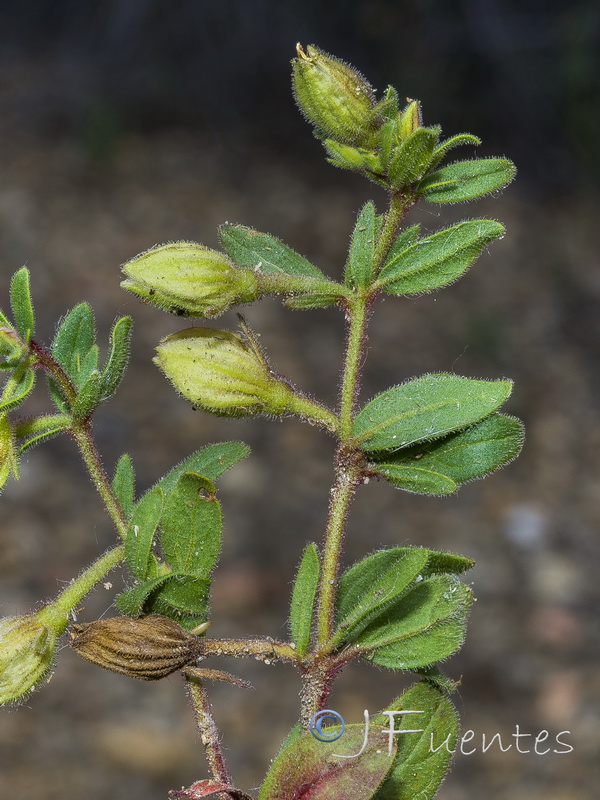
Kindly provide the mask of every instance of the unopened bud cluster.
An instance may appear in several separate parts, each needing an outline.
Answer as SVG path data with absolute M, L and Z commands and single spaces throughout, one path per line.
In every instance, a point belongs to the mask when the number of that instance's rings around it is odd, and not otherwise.
M 426 174 L 439 138 L 439 129 L 432 128 L 417 142 L 409 144 L 409 140 L 422 126 L 420 103 L 410 99 L 402 110 L 399 106 L 397 92 L 389 86 L 381 100 L 377 101 L 373 88 L 354 68 L 310 45 L 305 50 L 298 44 L 296 58 L 292 61 L 294 91 L 297 103 L 305 116 L 315 127 L 315 134 L 323 140 L 331 163 L 344 168 L 359 171 L 376 182 L 396 191 L 407 185 L 415 184 Z
M 72 626 L 71 647 L 82 657 L 99 666 L 111 671 L 147 681 L 163 678 L 197 660 L 202 654 L 202 640 L 187 631 L 171 619 L 158 615 L 149 615 L 141 618 L 115 617 Z

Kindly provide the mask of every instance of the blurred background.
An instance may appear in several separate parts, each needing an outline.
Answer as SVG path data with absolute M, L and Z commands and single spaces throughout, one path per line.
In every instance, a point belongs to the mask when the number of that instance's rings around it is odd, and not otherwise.
M 288 80 L 296 42 L 314 43 L 358 67 L 380 92 L 391 82 L 402 95 L 423 101 L 425 124 L 441 123 L 446 136 L 467 130 L 483 138 L 479 156 L 510 156 L 519 168 L 518 180 L 501 195 L 461 207 L 422 206 L 411 217 L 430 231 L 467 217 L 490 215 L 506 224 L 508 232 L 457 285 L 422 298 L 379 301 L 372 325 L 363 398 L 420 372 L 449 370 L 473 377 L 512 377 L 517 385 L 507 410 L 525 419 L 528 435 L 522 456 L 499 474 L 464 487 L 456 497 L 432 500 L 373 483 L 359 492 L 347 534 L 347 565 L 378 547 L 411 544 L 457 551 L 478 560 L 469 578 L 477 597 L 466 644 L 446 670 L 463 684 L 454 699 L 478 753 L 459 757 L 439 796 L 444 799 L 591 800 L 597 796 L 600 735 L 599 604 L 600 286 L 598 195 L 600 172 L 600 6 L 590 1 L 520 3 L 497 0 L 252 0 L 110 0 L 90 4 L 67 0 L 0 4 L 0 303 L 6 308 L 10 275 L 24 263 L 31 271 L 40 340 L 50 342 L 59 317 L 81 299 L 93 303 L 103 343 L 117 314 L 132 314 L 135 323 L 131 367 L 118 394 L 96 417 L 97 442 L 110 472 L 124 450 L 133 457 L 141 491 L 192 450 L 210 442 L 236 438 L 250 443 L 254 454 L 220 480 L 225 519 L 224 548 L 214 587 L 213 636 L 286 635 L 286 610 L 293 577 L 305 541 L 320 541 L 331 478 L 332 440 L 294 420 L 233 422 L 195 412 L 173 393 L 151 362 L 156 341 L 187 323 L 138 303 L 119 288 L 119 264 L 155 243 L 188 238 L 217 247 L 217 225 L 226 220 L 274 233 L 333 276 L 340 275 L 357 209 L 371 196 L 383 211 L 385 197 L 375 185 L 325 164 L 322 148 L 294 106 Z M 144 685 L 98 669 L 64 648 L 52 682 L 18 709 L 0 710 L 0 795 L 41 800 L 150 800 L 207 775 L 203 755 L 178 676 Z M 30 453 L 21 480 L 4 490 L 0 536 L 0 614 L 23 613 L 50 596 L 114 541 L 114 534 L 69 439 L 56 439 Z M 210 689 L 237 783 L 246 790 L 258 786 L 270 759 L 297 716 L 299 680 L 289 667 L 242 662 L 222 665 L 255 684 L 253 693 L 220 685 Z M 336 310 L 288 311 L 274 300 L 243 309 L 275 366 L 326 402 L 335 403 L 344 323 Z M 399 674 L 353 665 L 337 683 L 330 705 L 352 722 L 385 705 L 411 681 Z M 574 748 L 569 754 L 481 753 L 481 735 L 500 733 L 508 744 L 517 724 L 522 732 L 558 734 Z M 80 622 L 107 614 L 123 580 L 115 571 L 111 583 L 86 599 Z M 35 391 L 29 413 L 47 408 L 44 391 Z M 229 311 L 216 326 L 236 327 L 235 314 Z

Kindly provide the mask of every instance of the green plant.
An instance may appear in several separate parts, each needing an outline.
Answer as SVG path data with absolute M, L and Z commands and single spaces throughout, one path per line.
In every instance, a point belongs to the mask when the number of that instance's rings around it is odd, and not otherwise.
M 452 203 L 474 199 L 505 186 L 514 177 L 514 165 L 502 158 L 473 159 L 439 166 L 455 146 L 480 144 L 470 133 L 442 140 L 440 126 L 424 126 L 417 100 L 400 109 L 396 91 L 390 86 L 378 102 L 370 85 L 354 69 L 314 47 L 300 48 L 293 64 L 296 101 L 326 148 L 329 162 L 367 177 L 387 192 L 388 209 L 380 215 L 371 201 L 358 214 L 341 283 L 333 280 L 276 238 L 241 225 L 221 226 L 222 253 L 188 241 L 155 247 L 124 264 L 124 289 L 177 315 L 213 317 L 235 305 L 278 294 L 291 309 L 337 306 L 346 316 L 347 338 L 337 410 L 310 397 L 274 369 L 241 316 L 239 333 L 200 326 L 181 331 L 159 342 L 155 361 L 180 394 L 203 411 L 226 416 L 294 415 L 336 437 L 335 474 L 323 543 L 305 546 L 290 601 L 290 641 L 253 638 L 229 640 L 208 637 L 210 585 L 221 546 L 221 512 L 214 481 L 249 452 L 239 441 L 211 445 L 192 454 L 136 498 L 132 460 L 124 453 L 110 480 L 97 453 L 92 430 L 93 414 L 117 389 L 127 365 L 131 320 L 124 316 L 113 325 L 107 361 L 100 367 L 92 309 L 79 303 L 61 320 L 50 348 L 34 339 L 35 321 L 26 268 L 13 275 L 10 292 L 12 318 L 0 316 L 0 349 L 7 378 L 0 401 L 1 483 L 18 474 L 18 455 L 58 433 L 71 434 L 122 541 L 75 578 L 57 598 L 30 615 L 0 620 L 0 703 L 18 702 L 51 675 L 58 642 L 80 600 L 116 566 L 125 561 L 132 585 L 115 600 L 122 616 L 71 626 L 70 643 L 79 654 L 102 667 L 150 681 L 181 670 L 192 700 L 212 776 L 172 796 L 192 798 L 216 794 L 243 799 L 228 772 L 204 685 L 206 678 L 244 684 L 231 674 L 197 664 L 203 659 L 225 655 L 285 661 L 300 671 L 303 681 L 299 722 L 287 738 L 263 783 L 260 799 L 312 797 L 386 800 L 433 797 L 450 764 L 448 749 L 431 750 L 430 734 L 455 742 L 459 723 L 449 696 L 455 685 L 438 666 L 462 645 L 472 595 L 458 576 L 474 564 L 468 557 L 417 547 L 393 547 L 370 554 L 340 575 L 343 534 L 352 498 L 360 485 L 376 477 L 406 491 L 443 496 L 511 461 L 522 446 L 522 423 L 498 411 L 511 392 L 510 380 L 477 380 L 446 373 L 426 374 L 385 390 L 357 407 L 367 327 L 377 295 L 414 296 L 446 286 L 461 277 L 487 246 L 505 232 L 500 222 L 473 218 L 423 236 L 417 224 L 401 229 L 406 215 L 417 202 Z M 323 717 L 334 676 L 355 659 L 417 674 L 421 679 L 373 719 L 366 739 L 362 725 L 349 725 L 333 751 L 330 744 L 343 731 Z M 40 371 L 47 377 L 53 412 L 23 419 L 14 412 L 27 398 Z M 415 720 L 407 716 L 396 730 L 392 720 L 404 710 L 419 713 L 419 731 L 403 737 Z

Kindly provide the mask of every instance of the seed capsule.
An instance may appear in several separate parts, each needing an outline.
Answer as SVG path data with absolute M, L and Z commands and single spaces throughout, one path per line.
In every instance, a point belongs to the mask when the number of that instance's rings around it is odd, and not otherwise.
M 181 241 L 155 247 L 135 257 L 122 266 L 126 278 L 120 285 L 143 300 L 178 315 L 214 317 L 222 313 L 234 304 L 251 302 L 260 295 L 257 279 L 252 271 L 236 267 L 225 255 L 194 242 Z
M 374 143 L 381 121 L 374 112 L 375 96 L 371 86 L 358 71 L 338 59 L 328 55 L 315 46 L 308 45 L 306 52 L 297 44 L 297 58 L 293 59 L 293 86 L 297 104 L 308 120 L 326 137 L 345 144 L 368 147 Z
M 144 680 L 158 680 L 193 662 L 202 655 L 202 640 L 187 631 L 171 619 L 158 615 L 149 615 L 141 618 L 115 617 L 72 626 L 71 647 L 81 656 L 101 667 L 127 676 Z

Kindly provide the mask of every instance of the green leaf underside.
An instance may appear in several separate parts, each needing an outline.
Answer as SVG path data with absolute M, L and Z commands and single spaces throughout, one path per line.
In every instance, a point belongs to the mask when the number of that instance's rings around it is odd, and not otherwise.
M 453 433 L 439 441 L 417 445 L 398 452 L 391 456 L 384 456 L 385 463 L 375 463 L 371 465 L 376 471 L 398 486 L 398 469 L 417 468 L 441 474 L 457 484 L 483 477 L 513 460 L 521 450 L 524 436 L 522 422 L 512 416 L 494 413 L 463 431 Z
M 186 472 L 181 477 L 167 498 L 161 522 L 161 543 L 165 559 L 172 569 L 179 574 L 205 578 L 209 577 L 216 563 L 221 547 L 221 512 L 220 505 L 216 499 L 214 485 L 209 479 L 196 473 Z
M 422 467 L 409 464 L 401 464 L 379 463 L 374 466 L 374 471 L 396 487 L 409 492 L 439 496 L 452 494 L 458 490 L 458 486 L 455 481 L 443 474 Z
M 247 445 L 241 442 L 231 441 L 209 445 L 192 454 L 170 470 L 158 483 L 166 495 L 170 494 L 181 476 L 186 472 L 192 472 L 197 473 L 213 481 L 238 462 L 249 455 L 250 449 Z
M 131 336 L 131 317 L 122 317 L 114 323 L 110 336 L 110 350 L 102 373 L 100 391 L 100 400 L 106 400 L 114 394 L 122 380 L 129 358 L 129 343 Z
M 140 614 L 144 606 L 147 599 L 155 589 L 163 584 L 168 580 L 172 578 L 172 574 L 165 574 L 145 581 L 122 593 L 116 599 L 115 604 L 118 610 L 129 616 L 136 616 Z
M 94 345 L 95 331 L 93 312 L 88 303 L 80 303 L 70 310 L 58 326 L 51 348 L 52 355 L 63 368 L 76 387 L 81 387 L 92 371 L 97 368 L 97 349 Z
M 177 620 L 182 616 L 191 617 L 199 622 L 206 618 L 208 610 L 210 583 L 209 579 L 190 576 L 172 575 L 170 580 L 161 585 L 154 593 L 151 600 L 153 610 Z
M 481 253 L 485 246 L 503 234 L 505 229 L 501 224 L 492 220 L 481 219 L 462 222 L 426 238 L 422 239 L 387 261 L 380 274 L 379 282 L 388 293 L 397 295 L 416 294 L 433 290 L 457 280 L 473 263 Z
M 99 372 L 94 372 L 85 380 L 74 401 L 72 407 L 72 414 L 75 419 L 84 419 L 91 414 L 100 402 L 101 384 L 101 377 Z
M 387 569 L 381 570 L 383 559 L 368 557 L 346 572 L 341 579 L 338 592 L 337 614 L 338 626 L 332 641 L 337 645 L 342 641 L 350 642 L 355 640 L 362 630 L 375 620 L 385 616 L 387 610 L 416 578 L 428 561 L 429 551 L 421 548 L 407 548 L 402 550 L 396 550 L 393 558 L 389 558 L 390 564 Z
M 29 285 L 29 272 L 24 266 L 13 275 L 10 286 L 10 300 L 16 327 L 22 339 L 27 343 L 33 334 L 35 325 L 35 320 Z
M 129 455 L 126 453 L 120 457 L 116 466 L 112 484 L 112 489 L 127 518 L 130 518 L 133 510 L 135 498 L 135 476 L 132 461 Z
M 396 150 L 391 159 L 388 172 L 393 189 L 410 184 L 421 178 L 426 171 L 431 160 L 438 137 L 436 132 L 421 126 L 407 137 Z
M 407 591 L 385 614 L 386 620 L 379 618 L 373 621 L 358 637 L 356 643 L 365 652 L 364 656 L 375 663 L 394 669 L 413 669 L 430 665 L 449 656 L 461 647 L 464 639 L 466 617 L 473 599 L 470 590 L 453 575 L 440 575 L 421 581 Z
M 254 270 L 259 270 L 265 274 L 284 274 L 326 279 L 325 275 L 304 258 L 286 245 L 276 237 L 256 231 L 248 227 L 240 225 L 225 224 L 220 227 L 219 232 L 221 243 L 227 255 L 239 266 Z
M 371 276 L 377 232 L 377 223 L 374 203 L 370 201 L 364 205 L 359 214 L 352 237 L 347 262 L 345 266 L 345 282 L 351 286 L 364 287 L 368 285 Z
M 296 651 L 301 655 L 306 653 L 310 645 L 312 618 L 320 573 L 320 564 L 316 546 L 311 543 L 305 549 L 297 574 L 292 594 L 290 613 L 290 625 L 292 640 L 296 646 Z
M 425 713 L 395 717 L 394 730 L 420 730 L 422 733 L 409 733 L 397 735 L 397 753 L 392 769 L 374 796 L 374 800 L 431 800 L 435 795 L 448 769 L 459 735 L 459 720 L 454 706 L 439 689 L 424 681 L 410 688 L 387 708 L 391 711 L 406 710 L 421 711 Z M 389 718 L 382 714 L 373 719 L 373 725 L 389 727 Z
M 164 495 L 160 487 L 156 487 L 151 491 L 147 493 L 136 506 L 132 514 L 125 541 L 125 552 L 127 564 L 132 574 L 139 580 L 146 580 L 149 576 L 150 558 L 155 534 L 160 520 L 164 501 Z
M 448 203 L 459 202 L 474 199 L 499 189 L 509 184 L 517 173 L 513 163 L 505 159 L 491 158 L 457 162 L 444 167 L 428 175 L 419 187 L 419 194 L 429 201 L 439 203 Z
M 398 235 L 394 241 L 387 254 L 385 263 L 381 270 L 386 269 L 387 265 L 397 258 L 402 253 L 417 241 L 420 229 L 420 225 L 416 224 L 408 228 Z
M 7 414 L 0 414 L 0 491 L 12 474 L 17 479 L 19 479 L 19 466 L 17 454 L 15 450 L 13 432 Z
M 348 757 L 356 754 L 362 749 L 364 734 L 364 725 L 347 725 L 342 737 L 333 742 L 322 742 L 309 733 L 294 739 L 291 744 L 281 750 L 271 766 L 259 795 L 259 800 L 331 800 L 350 798 L 354 800 L 370 800 L 390 770 L 395 758 L 396 744 L 392 741 L 392 754 L 388 754 L 388 737 L 379 726 L 370 728 L 368 744 L 363 753 L 355 758 Z M 328 734 L 335 732 L 337 728 L 323 726 L 323 731 Z
M 339 294 L 333 294 L 319 293 L 315 292 L 289 296 L 284 299 L 284 305 L 290 308 L 297 309 L 302 309 L 325 308 L 339 303 L 343 301 L 343 297 Z
M 442 142 L 435 148 L 430 166 L 430 170 L 443 160 L 449 151 L 456 147 L 464 145 L 472 145 L 477 146 L 481 145 L 481 139 L 471 134 L 462 133 L 464 134 L 458 134 Z
M 3 398 L 0 402 L 0 413 L 5 413 L 16 408 L 25 400 L 32 390 L 35 382 L 35 375 L 34 371 L 23 366 L 19 365 L 8 379 L 4 387 L 2 394 Z
M 30 436 L 34 436 L 39 433 L 42 434 L 49 430 L 57 428 L 63 429 L 69 426 L 71 422 L 70 416 L 62 414 L 48 414 L 37 417 L 28 418 L 16 423 L 14 427 L 15 438 L 23 440 Z
M 512 385 L 511 381 L 502 380 L 494 381 L 476 380 L 442 373 L 425 375 L 389 389 L 378 395 L 361 410 L 354 421 L 353 432 L 356 441 L 365 451 L 396 450 L 424 441 L 432 440 L 475 423 L 495 411 L 509 396 Z

